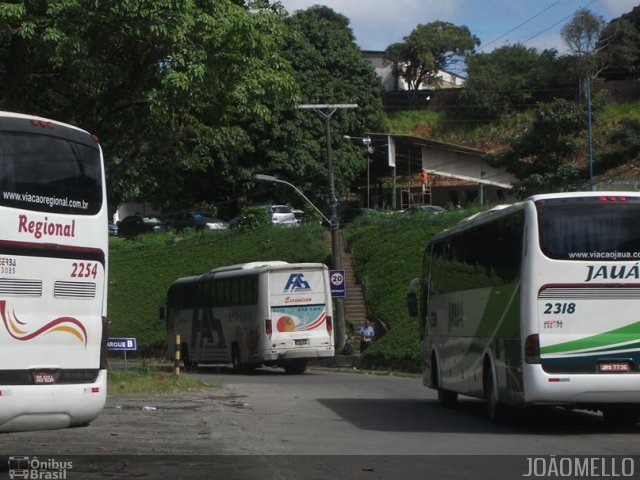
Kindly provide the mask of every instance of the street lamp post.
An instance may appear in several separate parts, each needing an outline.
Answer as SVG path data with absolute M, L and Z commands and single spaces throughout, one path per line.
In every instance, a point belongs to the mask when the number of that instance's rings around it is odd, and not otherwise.
M 318 209 L 304 193 L 292 184 L 283 180 L 276 178 L 278 177 L 257 173 L 253 175 L 254 179 L 258 181 L 265 181 L 277 183 L 281 183 L 289 186 L 294 189 L 297 193 L 305 199 L 309 205 L 311 205 L 322 218 L 331 226 L 331 221 Z
M 337 213 L 337 197 L 335 191 L 334 173 L 331 148 L 331 139 L 330 120 L 333 114 L 339 109 L 353 109 L 359 106 L 356 104 L 301 104 L 296 107 L 302 109 L 312 110 L 325 119 L 325 137 L 328 172 L 329 188 L 330 222 L 332 261 L 332 269 L 341 269 L 341 264 L 338 233 L 339 227 L 339 221 Z M 336 325 L 335 340 L 335 345 L 336 351 L 340 351 L 344 347 L 346 340 L 346 328 L 344 314 L 344 304 L 342 298 L 338 297 L 334 300 L 335 308 Z

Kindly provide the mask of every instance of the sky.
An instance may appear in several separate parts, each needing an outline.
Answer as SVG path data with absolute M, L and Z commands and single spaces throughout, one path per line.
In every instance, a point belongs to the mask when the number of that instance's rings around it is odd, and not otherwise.
M 358 46 L 363 50 L 383 51 L 390 44 L 401 41 L 418 25 L 440 20 L 469 28 L 472 34 L 480 39 L 481 44 L 477 51 L 487 52 L 506 44 L 519 43 L 542 50 L 546 48 L 556 48 L 561 55 L 569 51 L 560 34 L 562 26 L 569 22 L 578 8 L 585 8 L 609 21 L 631 10 L 640 0 L 279 0 L 290 14 L 317 4 L 325 5 L 348 18 Z

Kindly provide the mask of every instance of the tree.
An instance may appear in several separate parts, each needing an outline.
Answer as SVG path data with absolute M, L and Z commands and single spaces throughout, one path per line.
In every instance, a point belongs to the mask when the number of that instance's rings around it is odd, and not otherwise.
M 600 71 L 604 68 L 603 57 L 597 54 L 598 50 L 598 42 L 601 41 L 601 35 L 605 26 L 605 21 L 603 17 L 595 15 L 589 10 L 585 8 L 581 8 L 576 12 L 571 21 L 564 26 L 561 31 L 561 35 L 563 39 L 567 44 L 576 60 L 577 73 L 582 77 L 588 75 L 595 78 Z
M 487 155 L 487 160 L 495 166 L 503 166 L 518 178 L 513 190 L 516 196 L 523 197 L 537 193 L 571 190 L 577 184 L 584 180 L 583 174 L 584 170 L 580 165 L 580 152 L 584 145 L 583 134 L 586 124 L 586 117 L 582 108 L 576 103 L 561 99 L 557 99 L 549 104 L 540 104 L 536 110 L 533 123 L 521 132 L 515 132 L 508 148 L 500 152 Z
M 612 20 L 604 29 L 597 47 L 605 58 L 607 67 L 603 73 L 608 80 L 637 79 L 640 72 L 640 6 L 636 6 L 632 11 Z
M 87 2 L 83 0 L 60 0 L 46 3 L 35 1 L 0 5 L 0 79 L 3 86 L 0 102 L 3 108 L 37 113 L 79 125 L 100 136 L 106 156 L 111 201 L 116 205 L 126 200 L 143 197 L 164 201 L 170 198 L 190 197 L 192 190 L 183 180 L 185 173 L 212 171 L 216 174 L 207 179 L 208 191 L 219 191 L 221 196 L 250 181 L 250 176 L 237 175 L 235 163 L 253 149 L 256 141 L 243 126 L 250 122 L 273 122 L 272 111 L 278 105 L 291 105 L 296 89 L 289 65 L 281 55 L 286 35 L 282 9 L 265 1 L 251 2 L 224 0 L 123 0 L 119 2 Z
M 545 50 L 539 54 L 535 48 L 528 48 L 520 44 L 502 46 L 488 53 L 471 54 L 467 59 L 467 72 L 468 78 L 460 98 L 460 104 L 466 117 L 478 120 L 492 120 L 516 110 L 533 106 L 536 101 L 544 99 L 544 95 L 558 87 L 557 51 L 553 50 Z
M 408 36 L 404 37 L 403 42 L 391 44 L 386 50 L 386 57 L 391 63 L 394 73 L 405 80 L 410 90 L 418 90 L 421 86 L 437 84 L 439 72 L 448 68 L 456 61 L 461 59 L 471 52 L 480 42 L 478 38 L 472 35 L 466 26 L 456 26 L 448 22 L 438 21 L 427 24 L 419 24 Z
M 357 103 L 358 109 L 337 111 L 330 120 L 335 183 L 338 193 L 349 193 L 355 181 L 366 169 L 365 158 L 361 151 L 342 138 L 345 134 L 358 136 L 370 132 L 379 132 L 385 128 L 381 101 L 383 89 L 379 78 L 356 44 L 347 18 L 324 6 L 315 6 L 298 12 L 286 19 L 290 34 L 284 55 L 292 67 L 300 92 L 296 100 L 298 104 L 334 104 Z M 319 206 L 325 205 L 328 191 L 325 133 L 324 119 L 311 110 L 279 109 L 278 118 L 269 129 L 269 136 L 260 144 L 253 157 L 247 160 L 251 165 L 264 167 L 263 171 L 293 183 Z M 277 188 L 277 194 L 285 197 L 281 201 L 300 202 L 294 191 Z M 257 132 L 266 127 L 262 125 L 254 125 Z

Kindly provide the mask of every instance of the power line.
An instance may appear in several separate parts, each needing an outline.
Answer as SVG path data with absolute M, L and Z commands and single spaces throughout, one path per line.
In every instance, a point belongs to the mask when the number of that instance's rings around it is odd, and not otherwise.
M 572 13 L 564 17 L 545 29 L 530 37 L 520 43 L 524 44 L 553 28 L 559 24 L 572 17 L 575 15 L 576 10 Z M 591 0 L 590 2 L 579 8 L 583 9 L 586 8 L 598 0 Z
M 480 47 L 480 50 L 484 49 L 518 29 L 528 23 L 542 14 L 556 5 L 562 2 L 562 0 L 558 0 L 545 8 L 536 14 L 529 18 L 510 30 L 484 45 Z

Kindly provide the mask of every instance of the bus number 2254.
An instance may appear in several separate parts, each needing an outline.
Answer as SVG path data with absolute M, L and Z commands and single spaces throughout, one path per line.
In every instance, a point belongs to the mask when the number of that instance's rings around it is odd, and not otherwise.
M 72 269 L 71 278 L 91 278 L 95 279 L 97 275 L 98 265 L 99 264 L 95 263 L 73 262 Z

